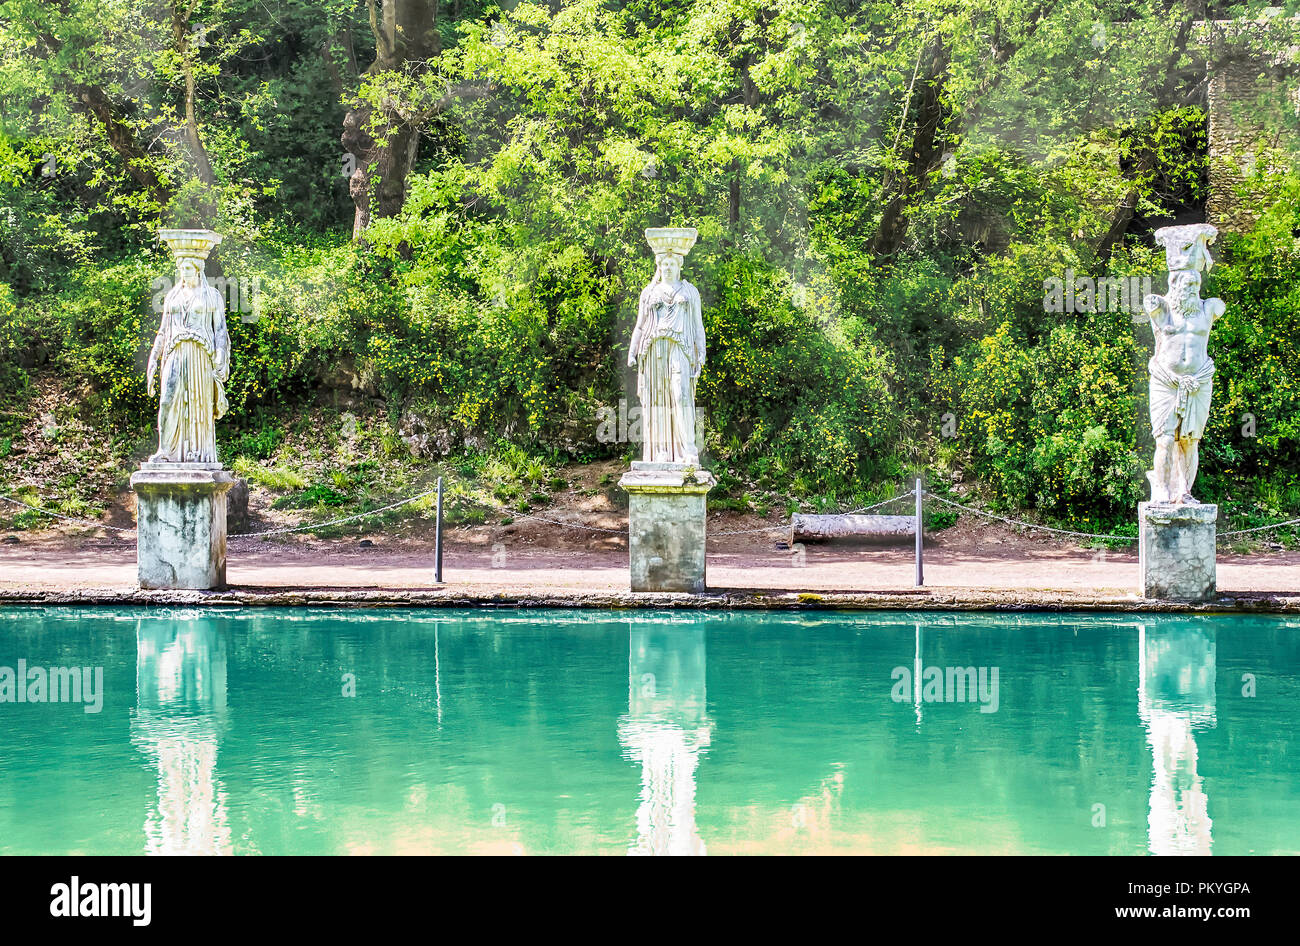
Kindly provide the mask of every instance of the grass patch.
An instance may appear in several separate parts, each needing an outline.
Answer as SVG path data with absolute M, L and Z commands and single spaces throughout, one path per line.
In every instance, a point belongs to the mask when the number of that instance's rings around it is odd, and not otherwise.
M 291 490 L 301 490 L 307 488 L 308 484 L 305 478 L 295 471 L 283 466 L 267 467 L 242 456 L 235 459 L 231 467 L 235 473 L 252 483 L 277 492 L 285 492 Z
M 324 484 L 316 483 L 298 493 L 281 497 L 272 504 L 272 508 L 279 509 L 299 509 L 321 507 L 342 507 L 349 501 L 347 496 Z

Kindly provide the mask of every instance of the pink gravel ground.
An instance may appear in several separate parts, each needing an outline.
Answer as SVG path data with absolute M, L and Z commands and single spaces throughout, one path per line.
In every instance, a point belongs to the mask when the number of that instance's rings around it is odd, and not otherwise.
M 1093 551 L 1044 541 L 1004 540 L 987 535 L 948 544 L 941 539 L 925 551 L 926 589 L 1090 593 L 1110 598 L 1136 595 L 1137 565 L 1134 552 Z M 230 540 L 227 578 L 232 587 L 319 589 L 433 589 L 433 548 L 409 543 L 386 545 L 382 538 L 364 549 L 355 540 L 278 542 L 254 539 Z M 753 541 L 711 540 L 707 578 L 710 589 L 789 591 L 909 591 L 914 588 L 914 566 L 911 546 L 808 545 L 802 559 L 775 548 L 770 536 Z M 628 585 L 627 552 L 617 548 L 564 549 L 496 544 L 496 552 L 483 541 L 458 543 L 452 538 L 444 555 L 445 587 L 478 593 L 536 591 L 564 592 L 627 591 Z M 0 589 L 64 591 L 91 588 L 123 588 L 135 586 L 134 538 L 115 539 L 25 536 L 17 542 L 0 542 Z M 1246 555 L 1219 555 L 1218 576 L 1219 592 L 1300 593 L 1300 552 L 1265 551 Z

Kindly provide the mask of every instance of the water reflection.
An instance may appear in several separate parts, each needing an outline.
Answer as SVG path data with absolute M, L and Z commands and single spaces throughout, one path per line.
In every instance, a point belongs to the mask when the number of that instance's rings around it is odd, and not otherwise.
M 0 853 L 260 852 L 269 854 L 406 853 L 976 853 L 996 854 L 1294 853 L 1299 849 L 1300 635 L 1276 617 L 1221 616 L 738 612 L 384 611 L 0 610 L 0 664 L 104 665 L 104 712 L 86 715 L 77 706 L 0 705 Z M 893 697 L 894 669 L 1000 667 L 1001 697 L 995 713 L 976 702 Z M 1248 672 L 1269 681 L 1257 699 L 1237 699 L 1235 680 Z M 1097 802 L 1114 814 L 1104 831 L 1092 823 Z M 1216 654 L 1214 627 L 1232 636 Z
M 1197 766 L 1198 754 L 1196 734 L 1216 727 L 1216 642 L 1214 629 L 1206 622 L 1194 624 L 1173 623 L 1139 627 L 1139 714 L 1145 726 L 1153 760 L 1153 771 L 1148 820 L 1149 851 L 1163 855 L 1210 855 L 1212 842 L 1208 800 Z
M 695 822 L 696 772 L 700 759 L 710 744 L 713 725 L 707 714 L 705 628 L 633 621 L 629 634 L 629 682 L 628 713 L 619 720 L 618 733 L 625 757 L 642 765 L 640 801 L 636 816 L 637 837 L 628 853 L 636 855 L 704 855 L 706 851 Z
M 136 707 L 131 726 L 132 741 L 156 771 L 156 801 L 147 808 L 144 825 L 147 854 L 219 854 L 232 852 L 226 793 L 216 771 L 219 742 L 226 724 L 227 660 L 225 636 L 208 621 L 176 614 L 168 617 L 139 619 L 136 634 Z

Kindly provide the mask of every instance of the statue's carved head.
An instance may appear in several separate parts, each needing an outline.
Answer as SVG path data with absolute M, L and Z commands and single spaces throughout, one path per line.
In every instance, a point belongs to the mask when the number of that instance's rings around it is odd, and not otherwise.
M 1217 239 L 1217 228 L 1208 224 L 1190 224 L 1159 229 L 1154 234 L 1156 242 L 1166 249 L 1167 269 L 1171 272 L 1183 270 L 1206 271 L 1212 269 L 1213 259 L 1207 247 Z
M 675 284 L 680 281 L 683 261 L 681 256 L 673 252 L 661 253 L 657 258 L 657 268 L 659 281 L 670 284 Z
M 195 288 L 202 282 L 203 270 L 201 261 L 192 257 L 183 257 L 178 260 L 178 270 L 179 284 L 188 288 Z
M 1199 311 L 1201 302 L 1200 295 L 1202 280 L 1201 272 L 1194 269 L 1186 269 L 1170 271 L 1168 297 L 1173 306 L 1179 311 L 1185 314 L 1191 314 Z

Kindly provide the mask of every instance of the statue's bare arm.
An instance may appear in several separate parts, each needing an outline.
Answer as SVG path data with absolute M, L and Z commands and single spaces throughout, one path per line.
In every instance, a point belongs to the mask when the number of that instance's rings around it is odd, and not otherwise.
M 1157 294 L 1147 294 L 1143 301 L 1143 307 L 1151 322 L 1154 330 L 1159 331 L 1164 325 L 1168 311 L 1168 304 L 1165 298 Z
M 646 298 L 649 289 L 642 291 L 638 305 L 638 316 L 631 339 L 629 347 L 628 366 L 633 368 L 637 363 L 641 337 L 648 310 Z
M 159 328 L 149 354 L 146 368 L 147 374 L 147 395 L 152 397 L 156 391 L 155 377 L 158 371 L 164 340 L 166 317 L 164 309 L 163 323 Z
M 1226 310 L 1226 303 L 1218 297 L 1209 299 L 1204 302 L 1204 310 L 1210 317 L 1212 324 L 1220 318 Z
M 214 340 L 215 356 L 214 373 L 218 381 L 224 382 L 229 378 L 230 358 L 230 341 L 225 316 L 224 297 L 214 289 L 211 294 L 214 305 Z

